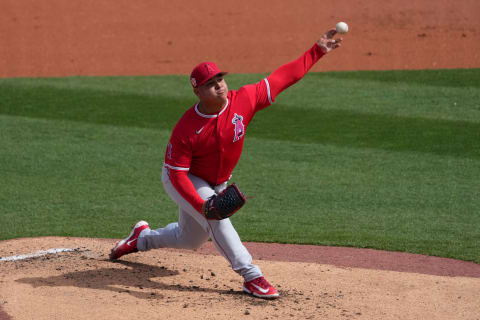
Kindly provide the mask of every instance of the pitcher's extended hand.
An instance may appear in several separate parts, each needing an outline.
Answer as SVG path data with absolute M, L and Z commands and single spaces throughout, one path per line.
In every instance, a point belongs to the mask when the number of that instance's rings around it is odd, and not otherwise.
M 322 35 L 320 39 L 316 42 L 317 44 L 322 50 L 325 54 L 341 46 L 342 38 L 335 39 L 333 38 L 337 32 L 335 29 L 331 29 Z

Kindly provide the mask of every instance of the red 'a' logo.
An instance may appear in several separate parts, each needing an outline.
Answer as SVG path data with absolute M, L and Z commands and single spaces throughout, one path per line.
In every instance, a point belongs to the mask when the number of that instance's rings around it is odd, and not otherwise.
M 244 135 L 245 133 L 245 127 L 243 123 L 243 116 L 239 115 L 238 116 L 235 112 L 233 119 L 232 117 L 232 122 L 235 126 L 234 130 L 234 137 L 233 142 L 239 141 Z
M 208 75 L 214 72 L 214 69 L 208 64 L 206 64 L 205 67 L 207 71 L 207 73 Z

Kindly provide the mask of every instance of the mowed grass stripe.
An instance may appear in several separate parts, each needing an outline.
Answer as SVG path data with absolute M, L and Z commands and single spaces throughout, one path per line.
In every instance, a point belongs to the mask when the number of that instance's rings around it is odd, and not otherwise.
M 366 81 L 373 81 L 385 83 L 394 83 L 396 84 L 401 82 L 423 86 L 453 87 L 462 88 L 470 87 L 475 88 L 480 88 L 480 69 L 476 68 L 470 69 L 449 69 L 427 70 L 405 70 L 385 71 L 361 71 L 331 72 L 327 73 L 329 77 L 335 79 L 344 79 Z
M 261 113 L 255 118 L 249 131 L 250 136 L 260 137 L 268 139 L 327 144 L 360 148 L 371 148 L 403 152 L 422 152 L 464 157 L 480 158 L 480 123 L 474 123 L 463 121 L 451 121 L 369 114 L 342 110 L 309 110 L 305 112 L 294 112 L 289 107 L 280 106 L 269 112 Z

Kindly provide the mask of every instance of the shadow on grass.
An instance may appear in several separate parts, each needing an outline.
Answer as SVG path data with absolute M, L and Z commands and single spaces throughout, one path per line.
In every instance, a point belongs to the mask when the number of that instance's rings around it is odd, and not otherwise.
M 471 87 L 480 88 L 480 69 L 471 68 L 473 69 L 449 69 L 427 70 L 405 70 L 365 71 L 342 71 L 323 73 L 309 73 L 311 77 L 352 80 L 361 81 L 374 81 L 388 83 L 414 83 L 431 86 L 450 87 L 456 87 L 460 88 Z
M 308 113 L 302 112 L 293 112 L 287 108 L 279 105 L 256 115 L 248 129 L 248 134 L 259 138 L 281 140 L 296 142 L 329 144 L 359 148 L 369 148 L 405 152 L 422 152 L 449 156 L 471 158 L 480 158 L 480 124 L 462 121 L 435 120 L 422 118 L 411 118 L 374 114 L 369 114 L 340 110 L 309 110 Z
M 0 102 L 0 114 L 45 119 L 78 121 L 90 123 L 132 127 L 163 129 L 172 129 L 179 117 L 195 102 L 194 98 L 188 99 L 181 99 L 162 96 L 151 96 L 136 94 L 130 94 L 89 89 L 64 89 L 42 86 L 33 88 L 2 85 L 0 91 L 2 98 Z

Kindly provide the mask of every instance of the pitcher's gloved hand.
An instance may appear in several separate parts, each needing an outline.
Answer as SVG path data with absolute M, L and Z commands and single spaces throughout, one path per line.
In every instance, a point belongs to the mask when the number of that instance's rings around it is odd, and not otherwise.
M 246 198 L 236 185 L 232 184 L 220 193 L 212 196 L 204 202 L 203 213 L 207 219 L 216 220 L 221 220 L 230 217 L 244 205 L 246 201 Z

